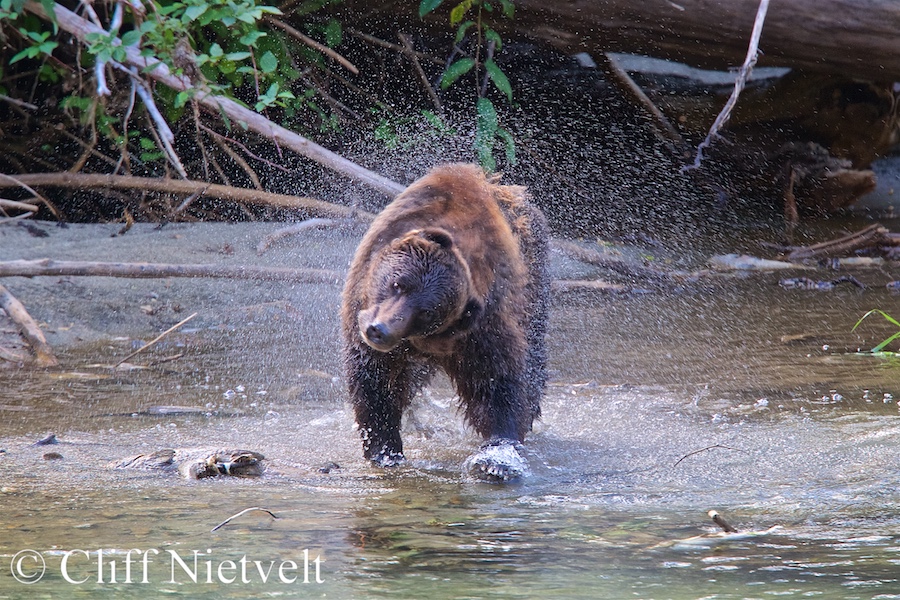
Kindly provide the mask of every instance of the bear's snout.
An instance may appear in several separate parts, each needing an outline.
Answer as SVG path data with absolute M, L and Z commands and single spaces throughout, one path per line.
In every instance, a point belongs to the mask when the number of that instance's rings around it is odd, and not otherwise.
M 374 349 L 383 352 L 387 352 L 395 348 L 404 338 L 407 329 L 403 325 L 409 320 L 403 315 L 399 315 L 383 309 L 385 307 L 377 306 L 361 311 L 358 316 L 358 325 L 361 337 L 365 343 Z
M 364 342 L 374 349 L 383 352 L 387 352 L 395 348 L 400 342 L 402 338 L 397 331 L 392 331 L 390 327 L 385 323 L 380 321 L 375 321 L 363 327 L 361 323 L 360 331 Z
M 377 322 L 369 325 L 366 329 L 365 334 L 367 340 L 376 345 L 382 345 L 389 340 L 389 332 L 385 324 L 380 322 Z

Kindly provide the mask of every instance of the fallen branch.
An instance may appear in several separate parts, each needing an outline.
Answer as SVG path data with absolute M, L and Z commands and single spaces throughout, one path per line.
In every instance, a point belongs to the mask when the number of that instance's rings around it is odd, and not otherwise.
M 840 256 L 861 248 L 867 247 L 882 241 L 888 232 L 886 228 L 876 223 L 856 232 L 837 239 L 808 246 L 794 248 L 787 255 L 788 260 L 795 261 Z
M 208 264 L 118 263 L 77 261 L 57 261 L 51 259 L 0 261 L 0 277 L 21 276 L 25 277 L 44 276 L 97 276 L 131 278 L 200 277 L 272 281 L 284 281 L 317 284 L 342 284 L 344 276 L 338 272 L 321 269 L 303 269 L 253 266 L 239 266 Z
M 736 451 L 745 452 L 744 450 L 723 445 L 719 444 L 715 444 L 698 450 L 693 451 L 683 456 L 677 461 L 674 463 L 673 468 L 678 466 L 681 462 L 690 457 L 713 449 L 723 449 Z
M 345 31 L 351 35 L 373 44 L 402 53 L 405 52 L 405 48 L 401 46 L 381 39 L 352 28 L 347 28 Z M 422 52 L 412 50 L 414 56 L 422 60 L 426 60 L 441 67 L 445 67 L 445 61 Z
M 6 348 L 0 345 L 0 360 L 3 360 L 14 363 L 23 363 L 27 362 L 28 358 L 25 354 L 22 354 Z
M 26 212 L 21 214 L 14 217 L 5 218 L 0 220 L 0 225 L 12 223 L 16 223 L 25 219 L 30 218 L 35 214 L 30 212 Z
M 674 145 L 675 153 L 681 157 L 687 151 L 687 145 L 678 131 L 667 118 L 610 53 L 605 53 L 604 56 L 607 67 L 615 82 L 639 104 L 644 107 L 656 123 L 658 131 Z
M 171 164 L 183 179 L 189 179 L 186 171 L 174 148 L 175 139 L 172 131 L 156 104 L 151 91 L 146 82 L 139 77 L 137 69 L 133 67 L 129 69 L 121 67 L 132 79 L 136 93 L 140 97 L 162 143 L 163 148 Z M 117 4 L 119 10 L 122 4 Z
M 282 239 L 300 234 L 309 230 L 319 230 L 333 228 L 347 227 L 355 224 L 360 226 L 367 225 L 372 220 L 367 218 L 362 218 L 353 220 L 347 219 L 342 220 L 314 218 L 287 226 L 267 235 L 257 246 L 256 250 L 258 255 L 265 253 L 274 243 Z
M 266 513 L 274 519 L 279 519 L 271 510 L 261 507 L 252 507 L 243 510 L 236 514 L 228 518 L 211 529 L 211 532 L 214 532 L 226 525 L 235 519 L 240 517 L 248 513 L 257 511 Z
M 740 532 L 723 518 L 721 514 L 714 510 L 710 510 L 707 514 L 712 520 L 716 524 L 720 527 L 727 533 L 736 533 Z
M 399 32 L 398 36 L 403 45 L 403 53 L 412 63 L 416 72 L 420 79 L 435 109 L 439 112 L 442 110 L 441 103 L 425 72 L 424 71 L 415 52 L 410 36 Z
M 286 23 L 270 16 L 265 18 L 266 22 L 283 30 L 291 36 L 313 49 L 329 57 L 337 62 L 355 75 L 359 74 L 358 68 L 345 58 L 332 49 L 310 38 L 301 32 Z
M 327 217 L 347 217 L 359 215 L 365 217 L 368 213 L 350 208 L 310 198 L 286 195 L 190 180 L 179 180 L 112 175 L 61 172 L 57 173 L 39 173 L 0 177 L 0 188 L 24 184 L 31 186 L 50 186 L 81 189 L 90 188 L 99 188 L 125 190 L 137 190 L 189 195 L 199 193 L 204 196 L 224 200 L 228 200 L 251 205 L 300 210 Z
M 173 75 L 165 64 L 151 56 L 142 56 L 139 48 L 124 46 L 126 54 L 125 63 L 134 66 L 153 79 L 177 91 L 196 91 L 196 101 L 214 113 L 222 115 L 271 140 L 280 146 L 286 147 L 353 180 L 363 183 L 389 196 L 395 196 L 405 189 L 402 185 L 364 168 L 325 148 L 273 122 L 233 100 L 210 93 L 206 90 L 196 88 L 187 77 Z M 84 44 L 89 33 L 103 35 L 107 32 L 55 2 L 53 8 L 56 24 Z M 25 2 L 25 9 L 42 18 L 51 20 L 42 5 L 35 2 Z M 121 45 L 121 40 L 115 39 L 113 45 Z
M 117 368 L 118 367 L 141 352 L 145 351 L 157 343 L 170 333 L 181 327 L 199 314 L 195 312 L 175 325 L 165 331 L 152 340 L 128 355 L 115 364 L 113 368 Z
M 39 109 L 39 107 L 33 104 L 16 99 L 8 96 L 4 94 L 0 94 L 0 101 L 4 101 L 12 104 L 19 107 L 24 108 L 35 111 Z
M 4 286 L 0 285 L 0 306 L 9 316 L 18 327 L 22 335 L 30 346 L 35 357 L 35 365 L 42 367 L 56 366 L 58 363 L 40 328 L 27 311 L 22 303 L 15 298 Z
M 38 210 L 38 206 L 31 204 L 23 202 L 8 200 L 4 199 L 0 199 L 0 209 L 5 209 L 22 210 L 26 211 L 35 212 Z
M 61 215 L 54 205 L 48 200 L 25 183 L 14 177 L 1 173 L 0 174 L 0 187 L 21 187 L 27 191 L 44 204 L 57 220 L 61 220 Z

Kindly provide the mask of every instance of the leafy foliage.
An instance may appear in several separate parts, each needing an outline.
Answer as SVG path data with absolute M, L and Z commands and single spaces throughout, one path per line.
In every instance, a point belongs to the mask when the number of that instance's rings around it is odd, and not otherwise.
M 899 329 L 896 332 L 881 342 L 871 349 L 872 354 L 878 354 L 895 355 L 896 353 L 883 351 L 889 344 L 900 337 L 900 322 L 885 312 L 878 309 L 873 309 L 864 314 L 856 323 L 851 331 L 855 331 L 865 319 L 874 314 L 879 314 L 886 320 Z
M 500 127 L 496 107 L 487 94 L 488 83 L 505 96 L 508 102 L 513 102 L 513 90 L 509 79 L 494 59 L 494 54 L 502 49 L 502 38 L 492 26 L 489 17 L 498 13 L 508 19 L 514 18 L 514 3 L 509 0 L 463 0 L 451 8 L 449 15 L 449 25 L 456 27 L 455 44 L 459 44 L 474 31 L 474 56 L 468 55 L 461 56 L 446 67 L 439 85 L 444 91 L 469 75 L 473 75 L 477 86 L 475 151 L 482 166 L 490 171 L 496 169 L 495 150 L 499 145 L 504 149 L 507 162 L 515 164 L 515 145 L 513 136 L 505 129 Z M 443 0 L 421 0 L 418 13 L 423 17 L 433 12 L 443 4 Z
M 335 127 L 335 121 L 316 103 L 316 95 L 302 78 L 297 65 L 323 66 L 323 56 L 266 23 L 266 17 L 281 15 L 281 11 L 262 0 L 145 0 L 132 2 L 93 2 L 92 7 L 106 31 L 87 34 L 85 52 L 77 55 L 78 67 L 88 69 L 126 61 L 126 48 L 136 48 L 154 64 L 162 61 L 174 74 L 186 76 L 195 82 L 202 79 L 202 87 L 247 103 L 260 112 L 276 109 L 281 118 L 287 120 L 311 116 L 325 127 Z M 23 48 L 10 59 L 9 65 L 28 59 L 42 61 L 39 71 L 44 79 L 58 78 L 66 73 L 64 60 L 49 60 L 60 47 L 55 26 L 24 12 L 25 0 L 0 0 L 0 41 L 16 33 Z M 105 115 L 106 103 L 84 90 L 75 90 L 60 103 L 63 110 L 81 112 L 82 120 L 116 143 L 123 139 L 125 117 Z M 310 27 L 327 46 L 340 43 L 343 29 L 337 20 L 312 16 L 319 10 L 341 0 L 305 0 L 294 7 L 293 12 L 309 16 Z M 170 93 L 158 85 L 155 97 L 163 114 L 171 121 L 177 120 L 197 90 Z M 141 141 L 142 159 L 164 156 Z M 49 14 L 53 13 L 54 0 L 41 0 Z M 284 124 L 303 129 L 304 120 Z M 121 18 L 114 17 L 121 10 Z

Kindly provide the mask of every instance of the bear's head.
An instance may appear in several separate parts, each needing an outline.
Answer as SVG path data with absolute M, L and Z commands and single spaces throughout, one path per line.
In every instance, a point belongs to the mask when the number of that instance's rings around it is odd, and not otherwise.
M 368 306 L 358 313 L 359 330 L 364 342 L 374 349 L 384 352 L 392 350 L 405 340 L 424 351 L 442 353 L 442 348 L 460 333 L 468 329 L 482 311 L 482 304 L 473 294 L 469 267 L 457 248 L 450 233 L 440 228 L 413 229 L 389 244 L 373 259 L 368 290 Z

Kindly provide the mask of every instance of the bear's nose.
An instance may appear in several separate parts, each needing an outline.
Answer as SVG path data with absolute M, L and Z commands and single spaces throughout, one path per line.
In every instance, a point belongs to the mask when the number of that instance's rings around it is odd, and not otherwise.
M 384 343 L 389 334 L 386 325 L 381 322 L 377 322 L 369 325 L 366 329 L 366 336 L 373 344 L 380 344 Z

